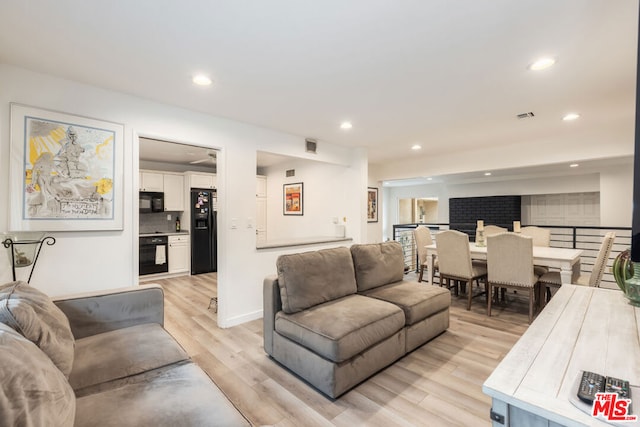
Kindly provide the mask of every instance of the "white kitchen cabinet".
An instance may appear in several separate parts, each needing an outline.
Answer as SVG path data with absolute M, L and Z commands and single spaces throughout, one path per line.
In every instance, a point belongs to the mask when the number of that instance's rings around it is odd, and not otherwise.
M 256 178 L 256 197 L 267 197 L 267 178 L 266 176 L 258 175 Z
M 164 211 L 184 211 L 184 177 L 180 174 L 163 174 L 164 200 Z
M 162 173 L 144 171 L 140 173 L 140 191 L 155 192 L 164 192 L 164 181 Z
M 189 175 L 190 188 L 207 189 L 212 189 L 216 188 L 216 174 L 194 173 L 190 172 Z
M 169 247 L 168 256 L 169 258 L 168 273 L 175 273 L 190 272 L 190 239 L 189 235 L 172 235 L 168 237 Z

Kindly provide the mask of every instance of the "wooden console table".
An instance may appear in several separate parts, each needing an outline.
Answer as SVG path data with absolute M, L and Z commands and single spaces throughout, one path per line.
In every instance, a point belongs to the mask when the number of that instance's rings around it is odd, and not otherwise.
M 577 376 L 584 370 L 628 380 L 632 386 L 640 385 L 640 308 L 632 306 L 620 291 L 564 284 L 483 385 L 483 392 L 492 398 L 492 415 L 504 422 L 493 420 L 493 427 L 514 426 L 609 426 L 577 408 L 569 399 L 576 393 L 575 383 Z M 640 409 L 636 404 L 633 414 L 640 414 Z M 634 403 L 639 396 L 633 395 Z

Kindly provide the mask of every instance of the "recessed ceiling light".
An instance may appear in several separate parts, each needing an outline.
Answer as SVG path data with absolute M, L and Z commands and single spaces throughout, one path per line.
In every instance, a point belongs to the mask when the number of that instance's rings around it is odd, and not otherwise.
M 485 172 L 484 175 L 486 176 L 490 176 L 493 174 L 490 172 Z
M 568 113 L 561 119 L 564 121 L 572 121 L 577 119 L 580 118 L 580 115 L 576 113 Z
M 422 149 L 422 146 L 418 144 L 414 144 L 411 148 L 413 150 L 418 150 Z
M 352 123 L 347 121 L 341 123 L 340 128 L 343 129 L 351 129 L 352 127 Z
M 572 168 L 575 168 L 579 166 L 579 164 L 575 163 L 568 165 Z
M 430 181 L 434 178 L 431 177 L 428 177 L 427 180 Z
M 211 78 L 203 74 L 198 74 L 193 77 L 192 80 L 193 83 L 200 86 L 208 86 L 212 84 L 212 82 Z
M 537 60 L 531 64 L 529 65 L 529 69 L 534 71 L 538 71 L 546 69 L 554 65 L 556 61 L 554 58 L 549 57 L 545 57 Z

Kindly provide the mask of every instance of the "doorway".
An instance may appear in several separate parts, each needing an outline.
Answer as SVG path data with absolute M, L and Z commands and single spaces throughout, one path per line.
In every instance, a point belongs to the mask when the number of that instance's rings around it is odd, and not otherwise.
M 402 224 L 423 223 L 436 223 L 438 220 L 438 199 L 434 197 L 430 197 L 428 198 L 407 198 L 399 199 L 398 206 L 398 223 Z

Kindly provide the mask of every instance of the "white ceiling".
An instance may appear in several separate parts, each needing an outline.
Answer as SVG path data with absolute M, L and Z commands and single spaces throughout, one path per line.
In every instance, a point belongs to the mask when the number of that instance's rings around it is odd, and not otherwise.
M 566 141 L 634 125 L 638 0 L 271 0 L 267 1 L 199 0 L 163 1 L 1 0 L 0 61 L 177 106 L 339 144 L 368 147 L 370 163 L 477 148 L 539 141 L 550 135 L 562 135 Z M 542 54 L 558 58 L 554 68 L 535 73 L 526 67 Z M 195 87 L 189 79 L 197 72 L 209 73 L 215 84 L 208 88 Z M 571 110 L 583 114 L 579 122 L 565 123 L 560 117 Z M 536 117 L 523 121 L 515 118 L 518 113 L 533 111 Z M 346 132 L 338 127 L 343 120 L 351 120 L 354 128 Z M 423 150 L 417 153 L 410 150 L 412 144 L 421 143 Z

